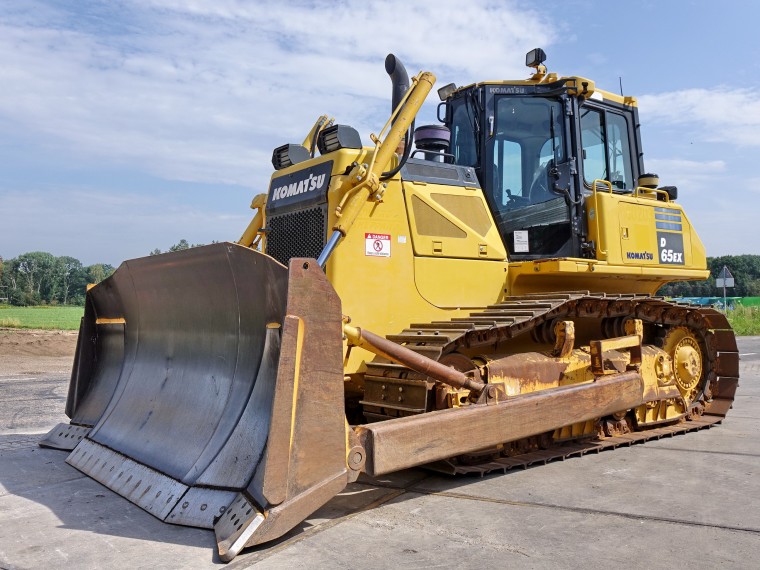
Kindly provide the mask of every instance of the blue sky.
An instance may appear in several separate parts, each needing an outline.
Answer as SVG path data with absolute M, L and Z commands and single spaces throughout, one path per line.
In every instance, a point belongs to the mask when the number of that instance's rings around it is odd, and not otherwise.
M 250 218 L 249 200 L 269 186 L 271 149 L 286 142 L 300 142 L 318 115 L 326 113 L 356 127 L 366 140 L 383 125 L 389 110 L 390 82 L 382 67 L 386 53 L 396 53 L 412 74 L 424 68 L 437 74 L 439 84 L 525 78 L 524 53 L 537 46 L 546 49 L 550 71 L 592 78 L 599 87 L 617 92 L 621 78 L 625 94 L 639 97 L 646 170 L 660 174 L 662 184 L 678 186 L 681 201 L 706 244 L 708 255 L 760 253 L 760 44 L 755 27 L 760 18 L 760 4 L 750 1 L 642 1 L 634 3 L 570 0 L 555 2 L 377 0 L 367 3 L 328 1 L 141 0 L 75 1 L 16 0 L 0 4 L 0 255 L 6 258 L 37 250 L 76 257 L 84 263 L 117 263 L 184 240 L 196 243 L 238 239 Z M 437 97 L 432 94 L 417 123 L 433 122 Z

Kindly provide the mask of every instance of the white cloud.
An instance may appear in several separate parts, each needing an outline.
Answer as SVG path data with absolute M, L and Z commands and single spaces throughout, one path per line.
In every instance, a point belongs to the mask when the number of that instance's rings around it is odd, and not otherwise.
M 709 89 L 697 88 L 653 95 L 646 95 L 639 98 L 642 122 L 647 123 L 657 121 L 684 128 L 684 135 L 710 142 L 724 142 L 739 146 L 760 146 L 760 88 L 733 88 L 725 86 Z
M 382 67 L 387 52 L 397 53 L 411 75 L 424 68 L 437 73 L 440 85 L 453 80 L 461 85 L 478 80 L 528 76 L 521 57 L 529 49 L 552 42 L 552 28 L 546 17 L 508 1 L 478 0 L 465 4 L 451 0 L 415 4 L 394 0 L 369 3 L 204 0 L 157 0 L 109 2 L 62 3 L 51 0 L 18 0 L 0 5 L 0 52 L 10 55 L 0 67 L 0 124 L 4 132 L 3 144 L 17 157 L 28 148 L 15 179 L 24 180 L 21 168 L 66 170 L 66 181 L 19 182 L 0 181 L 0 207 L 5 215 L 0 228 L 1 255 L 10 256 L 37 249 L 80 257 L 84 262 L 111 261 L 143 255 L 155 247 L 165 248 L 182 238 L 195 242 L 237 238 L 248 222 L 250 197 L 266 189 L 271 170 L 271 149 L 286 142 L 300 142 L 318 115 L 327 113 L 359 129 L 368 144 L 368 134 L 381 128 L 390 110 L 390 82 Z M 123 193 L 128 181 L 110 184 L 108 178 L 134 172 L 136 180 L 158 179 L 209 183 L 203 199 L 135 187 Z M 422 120 L 434 120 L 434 94 Z
M 726 163 L 722 160 L 699 161 L 678 159 L 649 159 L 645 162 L 647 171 L 657 173 L 660 179 L 660 185 L 674 185 L 684 190 L 688 190 L 689 193 L 712 189 L 720 183 L 726 170 Z
M 550 28 L 543 17 L 510 3 L 479 0 L 463 5 L 452 0 L 414 4 L 393 0 L 365 3 L 331 2 L 260 2 L 159 0 L 69 7 L 28 0 L 0 10 L 0 51 L 15 54 L 0 69 L 3 92 L 0 96 L 0 120 L 51 152 L 65 152 L 75 160 L 103 160 L 171 179 L 261 186 L 269 176 L 271 149 L 287 141 L 300 141 L 318 115 L 326 112 L 358 128 L 365 136 L 381 127 L 389 110 L 390 83 L 382 68 L 385 55 L 392 50 L 400 56 L 411 75 L 423 67 L 438 73 L 441 79 L 462 84 L 476 80 L 526 76 L 521 54 L 534 46 L 551 42 Z
M 1 255 L 37 249 L 112 262 L 169 246 L 183 237 L 194 243 L 237 237 L 248 221 L 250 196 L 265 189 L 271 170 L 271 149 L 285 142 L 300 142 L 318 114 L 328 113 L 366 135 L 382 127 L 390 108 L 390 83 L 382 68 L 386 53 L 397 53 L 412 75 L 423 68 L 435 72 L 441 85 L 453 81 L 462 86 L 475 81 L 528 77 L 522 55 L 531 48 L 573 43 L 573 32 L 551 10 L 533 11 L 525 3 L 493 0 L 417 2 L 384 0 L 368 3 L 340 1 L 127 0 L 59 3 L 53 0 L 17 0 L 0 5 L 0 50 L 9 56 L 0 67 L 0 124 L 5 135 L 2 144 L 16 156 L 28 148 L 28 164 L 72 166 L 65 184 L 15 186 L 0 177 L 0 209 L 11 213 L 0 226 Z M 712 152 L 701 162 L 696 143 L 689 154 L 681 154 L 675 145 L 688 138 L 757 146 L 760 118 L 759 90 L 724 88 L 686 90 L 640 97 L 642 122 L 648 130 L 659 124 L 683 134 L 676 138 L 664 136 L 657 156 L 683 156 L 692 160 L 646 160 L 647 169 L 659 173 L 663 184 L 677 184 L 690 211 L 709 220 L 708 203 L 715 205 L 709 191 L 717 187 L 737 189 L 733 160 Z M 209 182 L 207 204 L 179 195 L 135 188 L 114 199 L 117 184 L 107 184 L 110 171 L 136 173 L 139 179 Z M 420 121 L 434 121 L 436 97 L 432 95 Z M 582 53 L 598 66 L 607 52 Z

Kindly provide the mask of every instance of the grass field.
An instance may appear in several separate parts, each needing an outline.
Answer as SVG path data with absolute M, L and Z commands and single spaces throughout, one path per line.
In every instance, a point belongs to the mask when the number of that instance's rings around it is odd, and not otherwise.
M 760 307 L 756 306 L 745 307 L 740 305 L 727 313 L 727 317 L 737 336 L 751 336 L 760 335 Z
M 74 306 L 50 306 L 28 307 L 19 307 L 4 305 L 0 305 L 0 327 L 36 329 L 77 330 L 84 311 L 84 307 Z
M 77 330 L 84 311 L 83 307 L 71 306 L 16 307 L 5 305 L 0 305 L 0 327 L 42 329 Z M 728 319 L 738 336 L 760 335 L 760 307 L 744 307 L 740 305 L 728 312 Z

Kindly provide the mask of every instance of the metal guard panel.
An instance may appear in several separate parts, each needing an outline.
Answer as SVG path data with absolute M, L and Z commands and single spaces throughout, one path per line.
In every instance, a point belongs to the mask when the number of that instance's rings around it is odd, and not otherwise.
M 314 259 L 292 259 L 289 271 L 267 255 L 233 244 L 218 244 L 168 255 L 128 261 L 108 280 L 89 292 L 91 325 L 123 324 L 123 342 L 87 343 L 94 351 L 90 363 L 108 363 L 110 377 L 119 372 L 113 397 L 89 436 L 58 426 L 45 442 L 69 448 L 72 432 L 78 444 L 66 461 L 165 522 L 207 528 L 214 526 L 223 559 L 228 560 L 242 547 L 275 539 L 291 529 L 344 488 L 348 480 L 342 341 L 342 315 L 339 297 Z M 74 375 L 77 382 L 96 393 L 103 366 L 86 366 Z M 246 498 L 243 513 L 234 506 L 240 492 Z M 87 406 L 87 391 L 76 404 Z M 234 517 L 222 518 L 230 507 Z M 118 339 L 118 328 L 107 338 Z M 81 330 L 100 330 L 85 324 Z
M 434 161 L 410 158 L 401 169 L 401 176 L 404 181 L 418 182 L 475 188 L 481 188 L 473 167 L 469 167 Z
M 267 416 L 271 406 L 271 379 L 256 381 L 263 361 L 268 369 L 280 344 L 267 337 L 268 324 L 283 322 L 287 293 L 287 270 L 274 260 L 255 251 L 230 243 L 223 243 L 125 262 L 102 289 L 100 285 L 89 292 L 101 313 L 111 318 L 120 316 L 126 321 L 123 360 L 114 396 L 90 434 L 92 440 L 189 486 L 196 482 L 229 442 L 242 418 L 257 414 Z M 244 468 L 225 470 L 214 467 L 213 487 L 236 488 L 247 484 L 268 437 L 268 421 L 258 421 L 250 426 L 248 453 Z M 111 314 L 116 305 L 124 312 L 120 315 Z M 90 384 L 97 386 L 100 377 L 94 377 Z

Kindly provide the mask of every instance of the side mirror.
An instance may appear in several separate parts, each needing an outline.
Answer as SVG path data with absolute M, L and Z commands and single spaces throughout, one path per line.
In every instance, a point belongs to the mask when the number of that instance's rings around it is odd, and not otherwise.
M 437 109 L 437 120 L 442 123 L 447 123 L 449 116 L 449 105 L 445 101 L 438 104 Z M 441 112 L 443 108 L 443 117 Z

